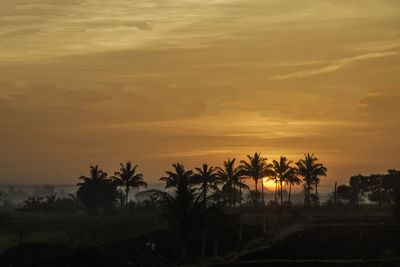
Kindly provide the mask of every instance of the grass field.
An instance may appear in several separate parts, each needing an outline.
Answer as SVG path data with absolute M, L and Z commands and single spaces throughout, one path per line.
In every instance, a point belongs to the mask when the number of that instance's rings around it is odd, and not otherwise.
M 61 213 L 52 213 L 24 212 L 16 211 L 0 214 L 0 253 L 23 242 L 35 242 L 49 244 L 56 244 L 74 248 L 82 248 L 96 246 L 101 244 L 135 236 L 165 227 L 166 223 L 160 211 L 156 210 L 138 210 L 133 213 L 120 213 L 112 215 L 102 216 L 91 216 L 83 214 Z

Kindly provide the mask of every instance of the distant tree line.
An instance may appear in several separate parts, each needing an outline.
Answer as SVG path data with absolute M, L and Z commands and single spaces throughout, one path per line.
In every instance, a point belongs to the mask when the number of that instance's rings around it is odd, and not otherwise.
M 207 199 L 210 198 L 210 203 L 221 201 L 226 206 L 242 206 L 247 196 L 254 207 L 266 206 L 264 180 L 273 181 L 275 185 L 274 200 L 268 204 L 281 205 L 291 204 L 292 188 L 303 183 L 304 191 L 304 204 L 308 206 L 319 203 L 318 187 L 321 177 L 326 176 L 327 168 L 312 154 L 305 154 L 303 159 L 293 162 L 282 156 L 279 160 L 269 161 L 258 152 L 247 156 L 246 160 L 226 159 L 220 167 L 209 166 L 206 162 L 201 166 L 193 170 L 189 170 L 190 174 L 188 177 L 190 186 L 202 192 L 201 198 L 205 200 L 203 205 L 207 205 Z M 98 166 L 90 166 L 89 175 L 79 176 L 78 189 L 76 195 L 57 195 L 52 186 L 37 187 L 31 197 L 25 193 L 26 200 L 22 203 L 25 210 L 41 210 L 45 211 L 82 209 L 89 213 L 105 213 L 112 212 L 117 207 L 125 207 L 127 210 L 132 203 L 128 200 L 132 189 L 146 188 L 147 184 L 142 173 L 138 173 L 138 166 L 128 162 L 120 165 L 120 169 L 110 176 Z M 172 175 L 168 175 L 159 179 L 165 183 L 166 189 L 175 187 L 177 183 Z M 6 196 L 23 195 L 11 187 Z M 247 180 L 253 180 L 255 189 L 250 190 Z M 156 198 L 148 191 L 147 198 L 153 202 Z M 181 163 L 173 166 L 183 166 Z
M 55 194 L 44 197 L 30 197 L 23 202 L 23 210 L 30 211 L 37 211 L 50 212 L 54 211 L 61 212 L 72 212 L 77 210 L 81 207 L 80 203 L 76 199 L 75 195 L 71 194 L 67 197 L 57 197 Z
M 378 203 L 379 206 L 385 203 L 393 204 L 400 208 L 400 171 L 394 170 L 390 170 L 385 174 L 372 174 L 368 176 L 359 175 L 351 177 L 348 185 L 341 185 L 337 187 L 336 196 L 337 201 L 343 201 L 353 205 L 357 205 L 367 200 L 369 201 Z
M 319 201 L 318 188 L 320 178 L 326 176 L 327 170 L 313 154 L 305 154 L 304 158 L 295 163 L 282 156 L 279 160 L 274 160 L 270 162 L 258 152 L 253 155 L 248 155 L 246 160 L 241 160 L 236 166 L 236 159 L 228 159 L 219 167 L 210 166 L 205 163 L 200 167 L 186 171 L 187 182 L 191 189 L 201 191 L 200 197 L 203 201 L 203 205 L 208 206 L 207 202 L 222 202 L 226 205 L 233 206 L 242 206 L 244 193 L 248 190 L 254 206 L 257 207 L 266 205 L 263 180 L 269 180 L 275 182 L 275 197 L 274 202 L 278 205 L 291 204 L 291 192 L 293 187 L 304 183 L 305 194 L 304 199 L 305 205 L 310 205 Z M 81 176 L 76 197 L 83 206 L 88 213 L 110 212 L 118 203 L 128 208 L 130 189 L 146 188 L 147 184 L 142 174 L 137 172 L 138 166 L 128 162 L 120 165 L 120 170 L 111 177 L 97 166 L 91 166 L 89 176 Z M 165 183 L 165 189 L 177 187 L 179 183 L 178 179 L 182 174 L 184 164 L 178 163 L 173 165 L 175 173 L 168 171 L 166 176 L 159 179 Z M 245 180 L 252 179 L 254 183 L 254 191 L 251 191 Z M 290 192 L 284 200 L 284 190 L 287 186 Z M 259 183 L 261 179 L 261 195 L 259 191 Z

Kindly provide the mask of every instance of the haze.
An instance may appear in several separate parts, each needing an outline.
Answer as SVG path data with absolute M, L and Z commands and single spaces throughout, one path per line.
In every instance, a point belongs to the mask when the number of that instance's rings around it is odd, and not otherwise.
M 323 183 L 327 189 L 336 181 L 347 181 L 349 176 L 360 173 L 383 172 L 390 168 L 399 168 L 400 130 L 400 2 L 395 0 L 316 1 L 298 0 L 173 0 L 147 1 L 117 0 L 106 1 L 84 0 L 53 1 L 47 0 L 1 0 L 0 8 L 0 183 L 57 184 L 73 184 L 80 175 L 87 173 L 89 165 L 97 164 L 110 173 L 118 169 L 118 164 L 129 160 L 138 163 L 147 180 L 155 183 L 172 162 L 183 162 L 191 168 L 205 162 L 218 166 L 227 157 L 241 158 L 258 150 L 271 160 L 283 155 L 296 161 L 306 152 L 315 153 L 329 171 Z

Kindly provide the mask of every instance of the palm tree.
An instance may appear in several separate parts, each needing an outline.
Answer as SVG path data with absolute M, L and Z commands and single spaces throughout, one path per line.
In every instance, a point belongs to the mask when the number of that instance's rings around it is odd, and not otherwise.
M 107 173 L 102 171 L 99 167 L 98 165 L 94 166 L 90 166 L 90 175 L 88 176 L 81 176 L 77 179 L 84 181 L 83 182 L 77 184 L 79 185 L 83 184 L 82 183 L 94 181 L 99 180 L 103 180 L 107 178 Z
M 181 257 L 186 259 L 187 245 L 190 234 L 197 230 L 201 229 L 204 231 L 205 227 L 216 215 L 219 210 L 219 205 L 214 204 L 208 207 L 204 203 L 205 199 L 203 194 L 197 193 L 198 190 L 191 188 L 192 180 L 192 171 L 186 171 L 183 164 L 176 163 L 178 164 L 173 164 L 174 171 L 166 171 L 167 176 L 160 179 L 162 181 L 166 182 L 166 187 L 173 187 L 176 189 L 171 193 L 160 191 L 154 191 L 160 197 L 162 202 L 166 205 L 167 211 L 167 218 L 170 223 L 178 232 L 178 238 L 181 243 Z M 210 173 L 208 166 L 205 173 Z M 205 244 L 203 234 L 203 245 Z
M 174 171 L 167 171 L 165 172 L 167 176 L 163 177 L 159 179 L 160 181 L 165 182 L 165 188 L 169 188 L 173 187 L 178 188 L 180 181 L 181 183 L 184 179 L 186 181 L 188 186 L 191 187 L 191 185 L 193 173 L 191 170 L 187 171 L 185 169 L 184 165 L 181 163 L 176 163 L 172 165 L 174 169 Z
M 291 175 L 288 176 L 287 180 L 286 180 L 289 185 L 289 189 L 288 200 L 289 204 L 291 201 L 291 195 L 292 187 L 295 185 L 300 185 L 302 181 L 298 176 L 297 173 L 297 169 L 293 167 Z
M 241 163 L 241 168 L 243 172 L 244 175 L 253 179 L 255 183 L 255 201 L 254 203 L 257 208 L 258 202 L 258 180 L 261 178 L 265 177 L 266 163 L 266 158 L 263 158 L 260 153 L 255 152 L 254 156 L 247 155 L 248 160 L 249 162 L 242 160 Z M 264 196 L 263 194 L 262 197 L 264 205 L 265 205 Z
M 286 157 L 281 156 L 279 161 L 274 160 L 272 166 L 273 164 L 273 171 L 274 173 L 280 188 L 280 203 L 282 206 L 283 202 L 283 184 L 288 181 L 293 174 L 293 169 L 291 166 L 293 162 L 288 160 Z
M 223 191 L 228 191 L 231 205 L 235 205 L 235 199 L 234 195 L 236 187 L 239 188 L 239 206 L 243 205 L 242 204 L 242 189 L 249 190 L 249 188 L 246 184 L 242 182 L 243 172 L 240 167 L 235 167 L 235 163 L 236 159 L 231 160 L 229 158 L 226 162 L 225 160 L 222 168 L 218 167 L 217 170 L 217 174 L 219 181 L 223 183 Z
M 216 169 L 211 166 L 210 168 L 207 164 L 203 164 L 201 168 L 195 168 L 196 172 L 193 176 L 192 180 L 192 184 L 200 184 L 200 189 L 203 195 L 204 203 L 205 206 L 207 206 L 207 193 L 210 189 L 213 190 L 218 190 L 217 181 Z
M 310 193 L 313 183 L 316 187 L 316 189 L 319 182 L 319 176 L 327 176 L 327 168 L 322 165 L 324 164 L 319 163 L 317 158 L 312 154 L 306 153 L 304 159 L 299 160 L 297 163 L 298 174 L 302 177 L 305 184 L 305 204 L 310 205 L 311 194 Z
M 264 169 L 264 177 L 266 177 L 266 179 L 270 179 L 270 177 L 274 177 L 273 165 L 268 163 L 265 160 Z M 262 178 L 262 197 L 263 205 L 265 205 L 264 194 L 264 184 L 263 179 L 265 178 Z
M 118 193 L 117 186 L 114 180 L 108 178 L 108 174 L 104 172 L 97 166 L 90 166 L 90 176 L 82 176 L 78 179 L 82 181 L 78 183 L 79 188 L 76 195 L 78 200 L 83 203 L 86 208 L 88 212 L 92 212 L 97 213 L 103 209 L 105 211 L 113 209 L 113 205 L 116 201 Z
M 268 177 L 269 182 L 270 181 L 273 181 L 275 185 L 274 194 L 274 201 L 277 202 L 277 197 L 278 199 L 277 195 L 278 189 L 279 179 L 277 175 L 273 171 L 273 167 L 272 169 L 273 174 Z M 273 166 L 273 164 L 271 165 Z
M 144 181 L 143 176 L 142 174 L 136 172 L 138 165 L 133 166 L 131 162 L 127 162 L 125 165 L 121 163 L 120 166 L 120 170 L 119 172 L 115 172 L 114 176 L 112 177 L 116 182 L 117 185 L 125 188 L 125 205 L 126 209 L 128 207 L 129 195 L 130 188 L 134 188 L 138 189 L 141 187 L 147 187 L 147 183 Z

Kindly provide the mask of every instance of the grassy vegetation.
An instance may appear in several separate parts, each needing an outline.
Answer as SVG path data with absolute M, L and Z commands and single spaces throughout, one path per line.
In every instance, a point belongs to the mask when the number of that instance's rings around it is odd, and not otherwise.
M 399 233 L 399 222 L 391 207 L 366 206 L 352 206 L 345 205 L 312 207 L 294 206 L 242 207 L 223 207 L 227 219 L 222 224 L 210 225 L 205 234 L 205 250 L 203 255 L 202 248 L 202 240 L 203 236 L 201 231 L 191 231 L 187 237 L 187 259 L 181 259 L 179 236 L 176 228 L 166 229 L 168 225 L 162 207 L 135 207 L 129 212 L 122 210 L 110 215 L 95 216 L 78 213 L 11 211 L 7 213 L 0 213 L 0 253 L 4 253 L 0 258 L 0 266 L 62 266 L 74 266 L 80 262 L 82 267 L 88 262 L 96 261 L 97 266 L 132 266 L 132 261 L 144 267 L 149 262 L 161 267 L 167 263 L 173 266 L 182 262 L 195 264 L 202 262 L 225 264 L 233 259 L 237 266 L 254 266 L 259 266 L 258 261 L 276 266 L 299 266 L 290 261 L 325 260 L 336 262 L 321 263 L 317 266 L 336 266 L 337 261 L 348 261 L 370 259 L 390 259 L 398 254 L 400 250 L 398 243 Z M 148 250 L 145 245 L 148 241 L 151 232 L 151 241 L 156 245 L 156 254 Z M 28 244 L 18 245 L 27 242 L 33 242 L 41 244 Z M 289 262 L 277 264 L 274 260 Z M 68 249 L 52 245 L 61 245 L 73 250 Z M 14 265 L 16 257 L 20 265 Z
M 118 213 L 113 215 L 91 216 L 85 214 L 67 213 L 24 212 L 18 211 L 14 211 L 0 214 L 0 253 L 23 242 L 35 242 L 64 245 L 73 248 L 81 248 L 94 246 L 113 241 L 132 237 L 159 229 L 163 228 L 167 225 L 160 211 L 156 210 L 135 210 L 135 212 Z
M 50 244 L 58 244 L 73 248 L 80 248 L 91 247 L 114 241 L 133 237 L 167 227 L 167 223 L 161 209 L 136 209 L 131 212 L 120 212 L 109 215 L 94 216 L 81 213 L 36 212 L 13 211 L 0 213 L 0 253 L 23 242 L 36 242 Z M 275 225 L 278 218 L 281 226 L 284 221 L 292 222 L 323 221 L 362 221 L 367 222 L 377 215 L 382 223 L 382 217 L 391 217 L 391 210 L 370 206 L 360 207 L 320 207 L 308 208 L 297 206 L 285 208 L 267 208 L 255 210 L 248 207 L 240 209 L 227 209 L 228 213 L 237 213 L 242 214 L 244 222 L 262 224 L 258 217 L 266 217 L 267 228 Z

